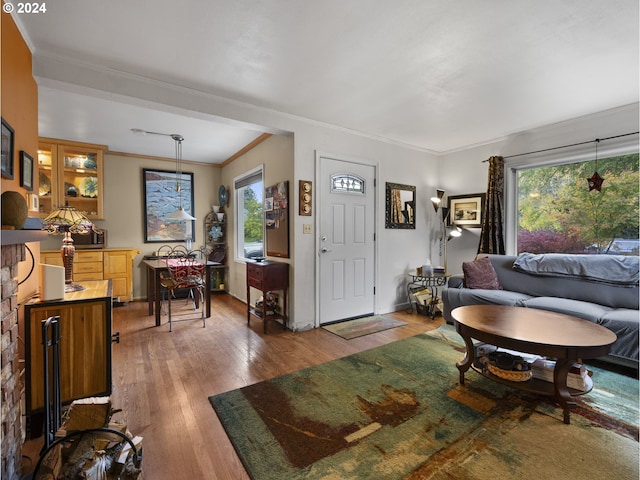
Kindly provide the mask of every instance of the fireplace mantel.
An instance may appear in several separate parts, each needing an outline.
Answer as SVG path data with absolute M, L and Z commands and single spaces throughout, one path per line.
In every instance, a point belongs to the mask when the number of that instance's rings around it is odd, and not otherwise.
M 35 230 L 2 230 L 0 233 L 1 240 L 0 244 L 3 246 L 21 244 L 38 241 L 42 241 L 46 239 L 48 235 L 47 231 Z

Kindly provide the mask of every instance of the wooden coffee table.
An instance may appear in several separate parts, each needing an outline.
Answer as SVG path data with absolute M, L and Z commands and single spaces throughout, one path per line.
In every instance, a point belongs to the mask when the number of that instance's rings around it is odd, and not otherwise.
M 572 390 L 567 387 L 567 375 L 573 363 L 578 362 L 585 358 L 594 358 L 606 355 L 617 338 L 615 334 L 606 328 L 588 321 L 567 315 L 536 309 L 494 305 L 475 305 L 455 308 L 452 312 L 456 330 L 463 337 L 466 347 L 466 354 L 462 361 L 456 364 L 460 374 L 460 383 L 464 385 L 464 374 L 472 366 L 474 359 L 474 351 L 472 338 L 495 346 L 517 351 L 555 358 L 554 383 L 534 379 L 524 382 L 512 382 L 474 368 L 478 372 L 489 378 L 525 391 L 554 396 L 564 411 L 564 423 L 570 424 L 570 411 L 576 404 L 572 397 L 589 391 Z

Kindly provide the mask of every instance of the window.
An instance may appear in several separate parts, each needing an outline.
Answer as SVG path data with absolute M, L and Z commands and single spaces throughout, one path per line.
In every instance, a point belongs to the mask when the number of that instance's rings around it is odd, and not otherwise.
M 639 255 L 639 153 L 634 153 L 600 158 L 596 162 L 592 154 L 590 160 L 571 163 L 556 163 L 533 167 L 524 166 L 513 169 L 516 192 L 513 198 L 517 203 L 515 240 L 517 244 L 517 252 L 544 253 L 589 253 Z M 600 190 L 594 189 L 590 191 L 587 181 L 596 171 L 605 179 Z
M 235 229 L 236 247 L 236 258 L 239 260 L 259 258 L 264 257 L 263 199 L 263 168 L 261 166 L 233 180 L 237 210 Z
M 331 176 L 331 193 L 355 193 L 364 195 L 364 188 L 365 184 L 364 179 L 350 174 L 337 174 Z

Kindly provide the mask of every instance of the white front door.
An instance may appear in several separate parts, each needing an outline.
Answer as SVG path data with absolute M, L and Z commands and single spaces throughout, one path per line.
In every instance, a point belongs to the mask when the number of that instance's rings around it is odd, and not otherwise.
M 319 209 L 318 249 L 319 295 L 319 323 L 324 324 L 350 318 L 374 314 L 375 212 L 375 166 L 328 158 L 321 156 L 319 160 L 319 193 L 318 197 Z

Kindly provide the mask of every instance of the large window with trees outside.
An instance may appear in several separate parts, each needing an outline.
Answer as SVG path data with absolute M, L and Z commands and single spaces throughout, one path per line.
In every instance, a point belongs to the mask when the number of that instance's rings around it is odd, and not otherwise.
M 237 209 L 235 230 L 236 246 L 236 258 L 240 260 L 247 259 L 252 259 L 264 257 L 263 199 L 263 170 L 261 166 L 235 179 L 234 180 L 235 197 Z
M 640 194 L 639 171 L 639 155 L 635 153 L 576 163 L 516 169 L 517 193 L 517 251 L 535 253 L 583 253 L 639 255 L 639 200 Z M 597 169 L 600 176 L 604 178 L 600 191 L 590 188 L 587 181 Z

